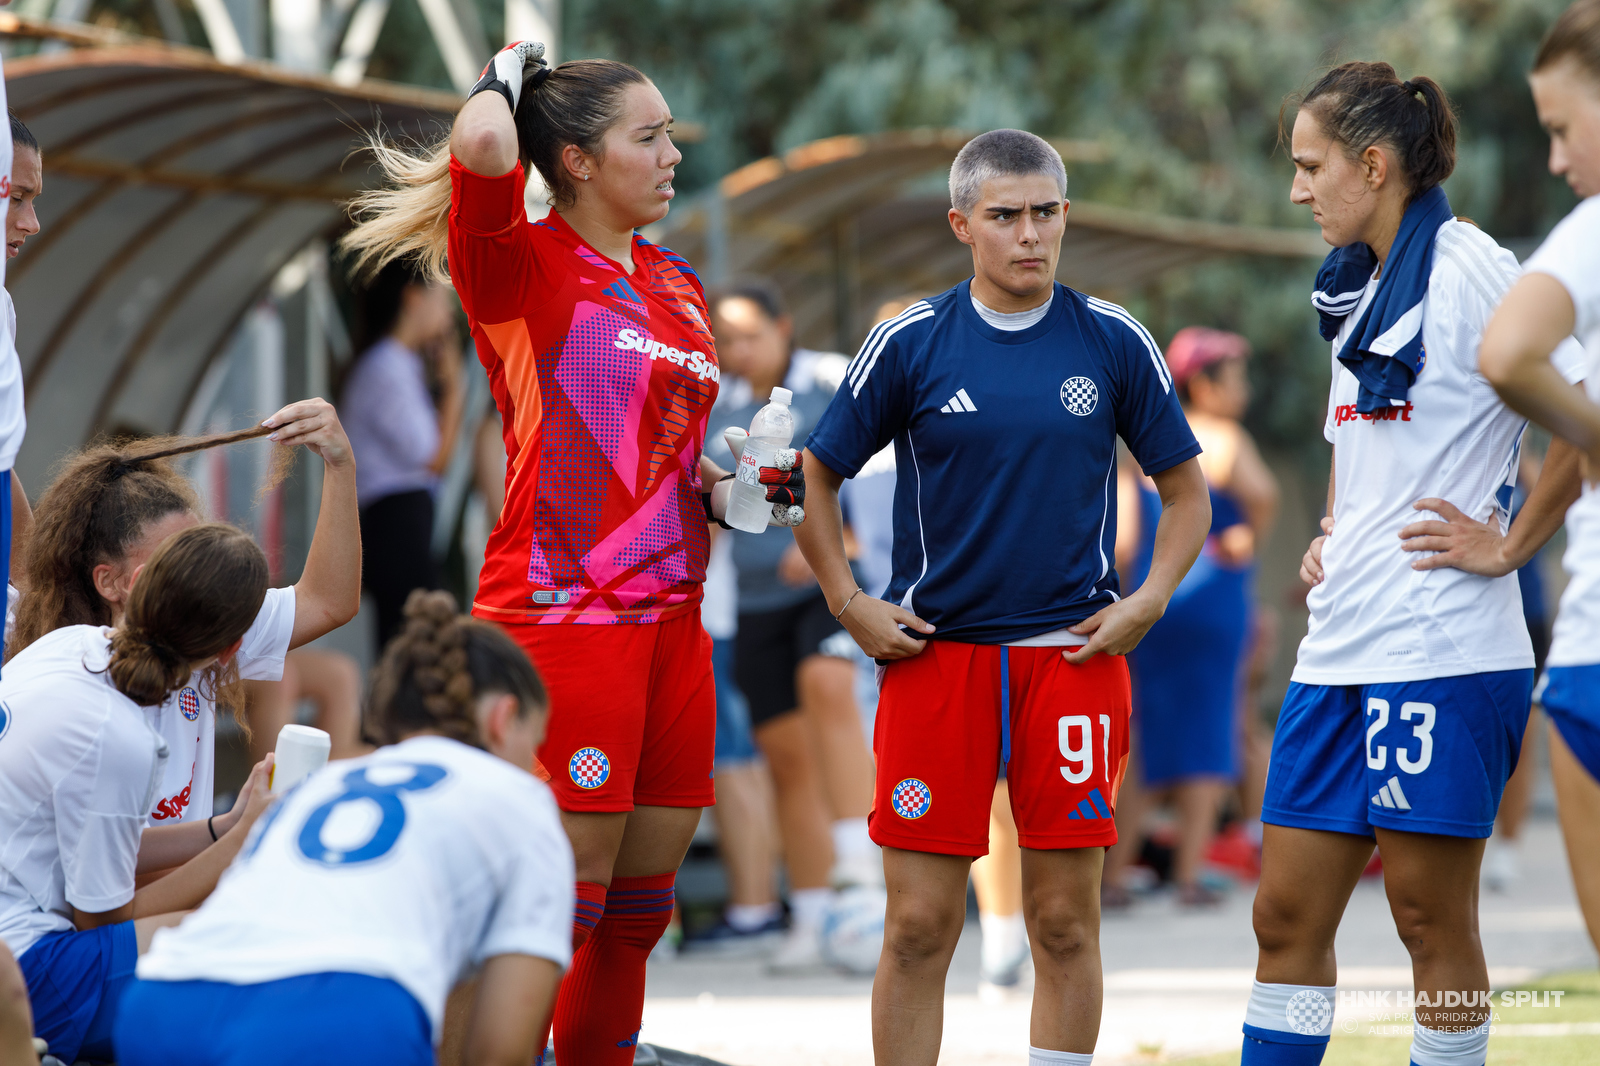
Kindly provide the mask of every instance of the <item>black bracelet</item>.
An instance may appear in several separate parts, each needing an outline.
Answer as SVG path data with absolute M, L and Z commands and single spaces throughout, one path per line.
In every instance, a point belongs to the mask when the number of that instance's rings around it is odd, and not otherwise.
M 219 839 L 214 827 L 214 815 L 207 818 L 207 826 L 213 842 L 217 842 Z
M 703 507 L 708 522 L 714 522 L 726 531 L 733 528 L 722 519 L 717 518 L 713 513 L 711 499 L 712 492 L 710 490 L 701 494 Z M 717 480 L 716 484 L 735 478 L 736 474 L 730 473 Z

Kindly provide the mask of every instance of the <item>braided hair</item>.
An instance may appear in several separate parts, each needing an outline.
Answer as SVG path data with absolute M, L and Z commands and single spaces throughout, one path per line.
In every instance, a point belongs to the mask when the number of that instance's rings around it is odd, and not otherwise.
M 461 615 L 450 593 L 417 589 L 410 594 L 404 609 L 405 629 L 389 643 L 375 672 L 367 715 L 367 730 L 378 744 L 391 744 L 417 732 L 433 732 L 475 747 L 484 748 L 477 717 L 477 699 L 484 694 L 503 693 L 517 698 L 520 718 L 549 706 L 545 687 L 523 650 L 501 628 Z

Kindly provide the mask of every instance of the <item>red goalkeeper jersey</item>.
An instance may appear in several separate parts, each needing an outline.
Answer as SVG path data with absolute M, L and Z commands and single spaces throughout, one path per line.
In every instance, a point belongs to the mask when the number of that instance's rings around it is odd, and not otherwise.
M 708 548 L 698 463 L 720 376 L 701 283 L 684 259 L 635 235 L 633 273 L 593 250 L 555 213 L 535 224 L 525 219 L 523 167 L 495 179 L 472 173 L 452 158 L 448 264 L 503 420 L 507 465 L 505 506 L 489 539 L 473 614 L 505 623 L 650 623 L 670 618 L 699 604 Z

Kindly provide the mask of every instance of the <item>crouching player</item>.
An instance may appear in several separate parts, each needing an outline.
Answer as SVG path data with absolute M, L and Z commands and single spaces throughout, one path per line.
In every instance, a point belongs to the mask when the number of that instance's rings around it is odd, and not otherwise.
M 551 792 L 530 772 L 546 723 L 547 693 L 524 653 L 501 629 L 459 615 L 448 593 L 416 591 L 407 602 L 405 632 L 390 643 L 374 680 L 369 726 L 390 745 L 359 759 L 332 763 L 279 801 L 211 899 L 179 928 L 157 937 L 123 1003 L 115 1044 L 122 1066 L 384 1063 L 388 1066 L 432 1066 L 450 987 L 480 966 L 459 1060 L 481 1066 L 527 1066 L 538 1052 L 560 976 L 571 955 L 574 862 Z
M 1159 617 L 1207 535 L 1211 511 L 1198 453 L 1159 348 L 1127 311 L 1053 283 L 1067 206 L 1065 169 L 1056 151 L 1032 133 L 1001 129 L 971 140 L 952 165 L 950 222 L 958 239 L 972 247 L 975 277 L 874 327 L 808 444 L 808 520 L 795 534 L 836 615 L 883 669 L 875 736 L 877 776 L 871 834 L 883 846 L 889 899 L 884 950 L 873 992 L 873 1035 L 877 1063 L 931 1066 L 938 1058 L 945 974 L 963 923 L 969 865 L 987 850 L 990 799 L 1004 765 L 1023 856 L 1024 912 L 1037 970 L 1029 1064 L 1088 1064 L 1097 1040 L 1101 1006 L 1098 893 L 1105 847 L 1117 841 L 1112 815 L 1127 756 L 1130 695 L 1125 656 Z M 896 450 L 893 579 L 882 601 L 857 588 L 845 557 L 837 496 L 841 482 L 892 441 Z M 1118 435 L 1156 484 L 1163 504 L 1149 579 L 1124 599 L 1112 567 Z

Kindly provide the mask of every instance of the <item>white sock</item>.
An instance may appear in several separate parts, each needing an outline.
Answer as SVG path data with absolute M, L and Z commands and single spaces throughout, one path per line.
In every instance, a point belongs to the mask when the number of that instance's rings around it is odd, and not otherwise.
M 981 941 L 981 959 L 983 968 L 990 971 L 996 971 L 1012 964 L 1026 948 L 1026 931 L 1022 914 L 1004 915 L 980 913 Z
M 1306 986 L 1290 984 L 1267 984 L 1255 980 L 1247 1009 L 1245 1023 L 1247 1027 L 1278 1032 L 1290 1032 L 1305 1036 L 1330 1036 L 1336 986 Z M 1313 1025 L 1320 1020 L 1320 1026 Z
M 1416 1066 L 1485 1066 L 1490 1021 L 1486 1020 L 1476 1028 L 1462 1032 L 1445 1032 L 1427 1028 L 1420 1024 L 1415 1025 L 1409 1060 Z
M 851 857 L 871 854 L 875 846 L 870 838 L 867 817 L 839 819 L 831 824 L 831 833 L 836 861 Z
M 1038 1048 L 1029 1045 L 1029 1066 L 1091 1066 L 1094 1053 L 1077 1053 Z
M 795 889 L 790 892 L 790 904 L 793 928 L 819 929 L 822 925 L 824 916 L 833 897 L 832 889 L 824 888 Z
M 725 919 L 732 928 L 742 933 L 755 930 L 778 916 L 781 912 L 781 906 L 776 902 L 750 905 L 738 904 L 728 904 L 724 914 Z

